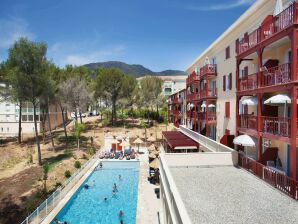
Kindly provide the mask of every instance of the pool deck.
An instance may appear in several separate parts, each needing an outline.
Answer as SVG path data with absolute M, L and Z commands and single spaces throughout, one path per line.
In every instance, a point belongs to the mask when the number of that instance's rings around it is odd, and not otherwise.
M 136 223 L 139 224 L 155 224 L 159 223 L 158 220 L 158 213 L 160 213 L 161 209 L 161 204 L 160 199 L 157 199 L 155 192 L 155 188 L 159 188 L 159 186 L 151 184 L 147 181 L 148 175 L 149 166 L 148 159 L 148 153 L 146 149 L 141 149 L 139 150 L 145 154 L 139 154 L 140 165 L 139 176 L 138 197 L 137 212 Z

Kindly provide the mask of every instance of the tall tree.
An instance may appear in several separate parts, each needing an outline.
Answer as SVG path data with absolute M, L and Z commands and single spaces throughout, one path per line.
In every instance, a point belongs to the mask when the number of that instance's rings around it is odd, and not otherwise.
M 112 125 L 114 125 L 114 120 L 118 119 L 117 118 L 116 111 L 116 104 L 119 99 L 121 97 L 123 85 L 123 80 L 124 82 L 125 77 L 124 73 L 118 69 L 112 68 L 108 68 L 110 69 L 99 69 L 98 72 L 97 76 L 95 81 L 96 81 L 95 89 L 96 95 L 103 95 L 109 99 L 112 105 L 112 118 L 111 116 Z
M 15 81 L 22 85 L 20 90 L 25 99 L 32 103 L 33 107 L 33 114 L 35 135 L 38 157 L 38 164 L 42 165 L 40 144 L 38 134 L 37 119 L 37 115 L 36 113 L 39 106 L 39 99 L 47 87 L 49 79 L 46 74 L 46 68 L 47 62 L 46 57 L 47 47 L 45 43 L 39 43 L 30 41 L 26 38 L 21 38 L 15 42 L 9 50 L 8 61 L 9 65 L 15 70 L 14 75 Z

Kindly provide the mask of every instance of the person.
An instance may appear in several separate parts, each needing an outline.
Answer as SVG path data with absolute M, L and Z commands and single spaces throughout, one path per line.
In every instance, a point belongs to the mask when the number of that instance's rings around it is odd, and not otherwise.
M 117 192 L 114 190 L 112 191 L 113 197 L 115 197 Z
M 89 185 L 86 183 L 84 186 L 85 189 L 89 189 Z
M 60 221 L 56 218 L 55 217 L 54 222 L 56 224 L 67 224 L 66 220 L 65 222 Z
M 118 192 L 117 186 L 115 182 L 113 186 L 113 191 Z
M 123 219 L 124 213 L 121 209 L 119 213 L 120 224 L 123 224 Z
M 119 181 L 123 180 L 122 179 L 122 176 L 120 174 L 119 176 Z
M 103 166 L 103 165 L 101 161 L 100 161 L 99 165 L 101 169 Z
M 95 186 L 95 180 L 92 181 L 92 186 Z
M 104 202 L 107 202 L 108 198 L 106 197 L 104 197 Z

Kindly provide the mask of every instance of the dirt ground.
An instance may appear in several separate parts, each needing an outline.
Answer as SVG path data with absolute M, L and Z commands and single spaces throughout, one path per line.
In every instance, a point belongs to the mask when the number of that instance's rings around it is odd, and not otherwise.
M 47 196 L 43 191 L 43 172 L 42 167 L 38 166 L 37 161 L 36 146 L 34 140 L 28 140 L 19 145 L 15 142 L 12 142 L 0 145 L 0 224 L 4 224 L 19 223 L 39 205 Z M 144 138 L 145 130 L 138 125 L 140 121 L 128 121 L 129 125 L 125 127 L 121 125 L 118 127 L 108 127 L 102 128 L 98 117 L 86 117 L 83 121 L 86 125 L 86 131 L 82 134 L 82 138 L 80 146 L 80 150 L 77 149 L 75 141 L 67 145 L 63 142 L 59 141 L 59 137 L 64 136 L 63 129 L 54 130 L 55 148 L 53 149 L 50 139 L 46 139 L 46 141 L 41 140 L 42 160 L 50 165 L 50 169 L 47 182 L 47 191 L 52 192 L 57 186 L 65 181 L 64 172 L 68 169 L 71 173 L 75 172 L 74 161 L 79 160 L 83 165 L 91 156 L 88 150 L 92 147 L 90 137 L 93 136 L 93 145 L 98 151 L 103 144 L 104 136 L 107 132 L 114 134 L 126 133 L 132 140 L 138 137 Z M 165 125 L 157 125 L 146 130 L 147 138 L 151 135 L 161 140 L 161 132 L 172 128 Z M 70 123 L 67 127 L 69 136 L 71 134 L 74 124 Z M 29 156 L 32 155 L 32 164 Z

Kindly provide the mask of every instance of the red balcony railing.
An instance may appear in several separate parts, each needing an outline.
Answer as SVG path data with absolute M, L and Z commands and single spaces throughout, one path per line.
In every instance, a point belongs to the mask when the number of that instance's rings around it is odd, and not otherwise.
M 263 133 L 272 134 L 285 137 L 290 137 L 290 133 L 291 127 L 290 118 L 286 117 L 272 117 L 262 116 L 262 119 Z
M 241 114 L 243 115 L 240 115 L 240 126 L 241 128 L 252 129 L 257 130 L 257 116 L 245 114 Z
M 238 165 L 241 167 L 245 169 L 266 182 L 284 193 L 290 197 L 295 198 L 293 199 L 298 200 L 298 182 L 292 178 L 287 176 L 284 174 L 273 169 L 258 162 L 239 153 Z
M 240 90 L 243 91 L 248 90 L 252 90 L 257 89 L 257 85 L 258 73 L 254 73 L 256 74 L 249 75 L 242 78 L 241 78 L 239 82 L 240 82 Z
M 236 41 L 236 52 L 238 55 L 241 54 L 254 47 L 263 41 L 273 36 L 277 33 L 283 30 L 296 23 L 297 23 L 298 7 L 298 3 L 294 1 L 294 3 L 284 10 L 279 14 L 275 16 L 268 16 L 262 24 L 262 25 L 252 32 L 250 34 L 246 35 L 241 39 Z
M 200 98 L 215 97 L 217 97 L 217 90 L 216 88 L 214 89 L 204 89 L 200 91 Z
M 187 93 L 186 97 L 187 101 L 193 101 L 198 100 L 198 93 Z
M 200 70 L 200 78 L 202 78 L 210 76 L 213 77 L 211 76 L 216 76 L 217 72 L 217 68 L 215 64 L 207 64 L 203 66 Z
M 195 72 L 193 72 L 187 77 L 186 82 L 188 84 L 190 84 L 196 81 L 199 81 L 199 78 L 197 73 Z
M 266 87 L 289 83 L 292 81 L 291 76 L 292 78 L 291 71 L 291 63 L 286 63 L 278 66 L 267 69 L 266 69 L 258 74 L 259 73 L 252 74 L 239 79 L 239 87 L 240 91 L 254 90 L 261 87 Z
M 275 67 L 273 67 L 262 72 L 261 73 L 261 85 L 262 87 L 288 83 L 291 81 L 291 65 L 290 63 L 286 63 Z
M 208 112 L 208 123 L 212 122 L 216 122 L 217 118 L 216 116 L 216 112 Z

